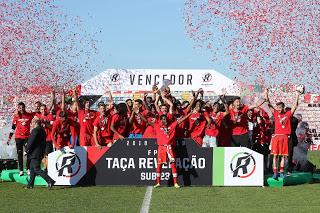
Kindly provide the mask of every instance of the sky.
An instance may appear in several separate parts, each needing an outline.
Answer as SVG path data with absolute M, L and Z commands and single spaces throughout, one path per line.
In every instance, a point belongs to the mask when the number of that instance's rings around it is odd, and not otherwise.
M 97 68 L 97 73 L 109 68 L 140 69 L 146 68 L 151 69 L 213 69 L 229 77 L 233 77 L 226 63 L 212 62 L 210 52 L 205 49 L 196 49 L 193 42 L 186 34 L 183 14 L 184 10 L 184 0 L 79 0 L 58 0 L 58 4 L 70 15 L 79 16 L 84 22 L 86 29 L 93 32 L 98 32 L 98 39 L 101 41 L 98 46 L 100 54 L 94 62 Z

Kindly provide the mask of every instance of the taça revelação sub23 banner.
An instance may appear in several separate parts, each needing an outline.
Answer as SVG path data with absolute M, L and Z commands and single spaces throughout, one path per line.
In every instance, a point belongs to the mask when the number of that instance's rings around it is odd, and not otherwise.
M 77 147 L 73 149 L 66 148 L 49 154 L 49 166 L 48 164 L 49 175 L 56 181 L 56 185 L 154 185 L 156 178 L 157 154 L 157 145 L 155 139 L 126 139 L 117 141 L 111 148 L 105 147 L 99 149 L 96 147 Z M 176 154 L 176 163 L 178 171 L 178 180 L 180 184 L 185 186 L 196 185 L 231 185 L 228 181 L 238 183 L 234 185 L 253 185 L 259 182 L 251 180 L 260 177 L 257 172 L 263 169 L 263 164 L 253 151 L 248 149 L 240 148 L 232 159 L 235 161 L 233 168 L 228 165 L 236 176 L 228 180 L 228 178 L 232 172 L 225 168 L 230 160 L 223 152 L 224 148 L 200 148 L 193 140 L 187 139 L 179 140 L 175 148 Z M 163 166 L 161 177 L 162 185 L 172 185 L 172 179 L 171 170 L 168 164 Z M 260 178 L 263 184 L 263 173 Z M 215 150 L 220 150 L 214 156 Z
M 102 150 L 95 147 L 77 147 L 73 149 L 66 148 L 49 154 L 49 159 L 48 168 L 50 177 L 54 179 L 57 185 L 154 185 L 156 178 L 157 154 L 157 145 L 155 139 L 126 139 L 117 141 L 112 147 L 102 147 Z M 193 140 L 186 139 L 184 140 L 179 140 L 175 149 L 176 153 L 176 161 L 179 177 L 179 183 L 183 185 L 212 185 L 212 149 L 203 149 L 196 144 Z M 172 180 L 171 170 L 169 164 L 165 164 L 162 170 L 161 179 L 163 185 L 172 185 Z

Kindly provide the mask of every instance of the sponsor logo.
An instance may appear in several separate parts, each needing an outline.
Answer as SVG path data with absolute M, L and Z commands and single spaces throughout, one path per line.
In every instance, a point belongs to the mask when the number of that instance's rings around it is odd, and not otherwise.
M 56 162 L 56 170 L 58 173 L 58 177 L 65 177 L 70 178 L 76 175 L 77 175 L 81 168 L 81 162 L 79 157 L 73 152 L 63 152 L 57 157 Z
M 119 81 L 120 79 L 120 75 L 118 73 L 114 73 L 114 74 L 110 76 L 111 81 L 115 83 Z
M 254 172 L 256 168 L 256 162 L 254 158 L 251 153 L 245 152 L 241 152 L 236 154 L 235 154 L 232 159 L 230 164 L 230 168 L 233 174 L 233 177 L 246 178 L 250 177 Z
M 210 73 L 205 73 L 202 77 L 203 82 L 210 82 L 212 79 L 212 74 Z

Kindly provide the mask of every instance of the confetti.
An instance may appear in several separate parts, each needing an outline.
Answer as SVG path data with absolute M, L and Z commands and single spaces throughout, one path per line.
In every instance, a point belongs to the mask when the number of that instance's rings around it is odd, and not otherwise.
M 84 21 L 77 17 L 70 16 L 67 12 L 55 4 L 55 0 L 2 0 L 0 6 L 0 96 L 3 100 L 0 105 L 0 115 L 4 115 L 8 112 L 12 111 L 14 101 L 24 100 L 33 102 L 38 98 L 44 96 L 44 100 L 48 100 L 52 88 L 56 88 L 57 92 L 61 92 L 58 88 L 70 88 L 82 82 L 84 78 L 84 73 L 93 72 L 91 69 L 93 61 L 98 53 L 98 29 L 97 33 L 87 32 Z M 11 102 L 6 101 L 6 97 L 16 97 L 11 99 Z
M 238 83 L 252 82 L 269 87 L 288 84 L 292 85 L 299 84 L 305 84 L 308 92 L 319 93 L 320 89 L 319 65 L 320 59 L 320 1 L 316 0 L 305 1 L 301 0 L 262 0 L 258 1 L 248 0 L 186 0 L 184 16 L 185 18 L 185 28 L 188 35 L 195 43 L 196 47 L 209 49 L 212 53 L 212 60 L 218 60 L 222 61 L 227 60 L 231 61 L 230 65 L 230 69 L 234 71 Z

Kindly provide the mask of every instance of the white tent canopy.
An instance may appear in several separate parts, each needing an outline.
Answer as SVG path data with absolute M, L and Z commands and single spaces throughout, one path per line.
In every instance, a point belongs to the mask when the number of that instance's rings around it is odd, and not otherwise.
M 112 91 L 151 91 L 152 85 L 157 84 L 159 88 L 163 85 L 169 83 L 172 91 L 189 91 L 193 90 L 195 91 L 202 87 L 206 91 L 210 91 L 219 94 L 226 89 L 228 95 L 239 95 L 238 89 L 234 83 L 235 82 L 215 70 L 207 69 L 107 69 L 107 70 L 99 74 L 82 84 L 81 95 L 103 95 L 107 85 Z

